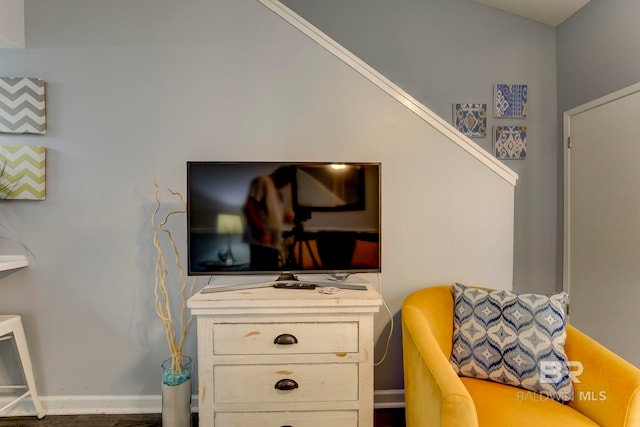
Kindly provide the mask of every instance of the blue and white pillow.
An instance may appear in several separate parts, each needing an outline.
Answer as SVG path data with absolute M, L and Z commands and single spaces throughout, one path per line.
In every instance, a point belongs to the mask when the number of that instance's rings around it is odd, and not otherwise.
M 453 284 L 454 306 L 454 328 L 451 364 L 458 375 L 494 381 L 540 393 L 564 403 L 573 399 L 574 390 L 564 345 L 566 341 L 566 329 L 565 308 L 569 297 L 565 292 L 549 296 L 534 294 L 518 294 L 508 291 L 470 288 L 460 284 Z

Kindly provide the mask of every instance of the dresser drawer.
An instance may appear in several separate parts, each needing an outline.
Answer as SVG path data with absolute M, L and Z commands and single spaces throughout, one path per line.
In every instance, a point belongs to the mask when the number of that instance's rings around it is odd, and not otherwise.
M 358 322 L 346 322 L 340 323 L 327 322 L 323 323 L 259 323 L 213 324 L 213 351 L 215 355 L 254 354 L 290 354 L 353 353 L 358 352 Z
M 326 364 L 293 364 L 271 365 L 216 365 L 213 369 L 214 401 L 219 403 L 281 402 L 358 401 L 358 363 L 328 363 Z
M 358 415 L 356 411 L 312 411 L 310 412 L 259 412 L 237 413 L 215 413 L 215 427 L 280 427 L 284 426 L 299 427 L 358 427 Z

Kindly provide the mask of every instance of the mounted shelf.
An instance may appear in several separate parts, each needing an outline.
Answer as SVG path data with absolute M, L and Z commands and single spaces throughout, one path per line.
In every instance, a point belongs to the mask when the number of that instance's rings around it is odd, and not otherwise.
M 0 255 L 0 271 L 5 271 L 24 267 L 28 266 L 28 261 L 26 257 L 22 255 Z

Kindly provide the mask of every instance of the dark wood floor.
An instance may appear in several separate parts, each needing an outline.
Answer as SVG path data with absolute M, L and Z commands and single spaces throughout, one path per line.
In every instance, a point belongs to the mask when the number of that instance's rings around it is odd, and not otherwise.
M 142 415 L 80 415 L 58 416 L 45 416 L 41 421 L 34 417 L 0 417 L 0 426 L 3 427 L 161 427 L 161 418 L 160 414 L 146 414 Z M 404 427 L 404 409 L 377 409 L 375 412 L 375 420 L 374 427 Z M 197 414 L 194 414 L 194 418 L 193 427 L 198 427 Z

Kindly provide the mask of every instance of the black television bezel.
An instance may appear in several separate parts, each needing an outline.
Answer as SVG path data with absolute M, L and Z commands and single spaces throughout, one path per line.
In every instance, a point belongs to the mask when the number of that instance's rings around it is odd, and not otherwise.
M 340 274 L 381 273 L 382 269 L 382 162 L 366 162 L 344 161 L 331 162 L 327 161 L 237 161 L 198 160 L 186 162 L 186 198 L 187 270 L 187 275 L 191 277 L 202 276 L 265 276 L 289 274 L 293 275 L 298 274 L 310 275 L 317 274 Z M 378 222 L 377 226 L 378 234 L 378 268 L 329 269 L 309 269 L 267 270 L 263 271 L 253 270 L 203 271 L 193 271 L 191 259 L 191 222 L 190 215 L 191 209 L 190 198 L 191 181 L 190 166 L 195 164 L 206 164 L 271 165 L 275 166 L 290 165 L 306 165 L 317 166 L 338 164 L 349 166 L 355 166 L 376 167 L 377 171 L 378 185 L 377 205 L 378 213 Z M 315 207 L 310 210 L 319 212 L 336 211 L 342 211 L 349 210 L 342 207 L 332 208 Z

